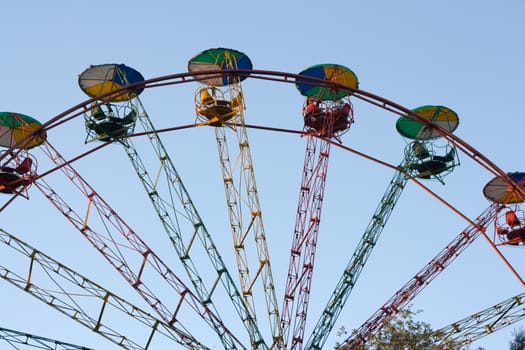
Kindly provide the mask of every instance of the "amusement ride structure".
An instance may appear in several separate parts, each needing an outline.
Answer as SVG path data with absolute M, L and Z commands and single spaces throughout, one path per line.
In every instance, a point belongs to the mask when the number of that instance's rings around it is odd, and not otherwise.
M 229 349 L 323 349 L 359 277 L 407 183 L 411 180 L 469 223 L 464 230 L 345 341 L 341 342 L 340 349 L 354 349 L 375 334 L 477 238 L 482 236 L 523 286 L 525 282 L 505 256 L 506 247 L 525 245 L 525 211 L 520 207 L 525 198 L 525 172 L 506 173 L 454 133 L 459 124 L 459 116 L 448 107 L 428 104 L 411 110 L 360 89 L 356 73 L 340 64 L 316 64 L 296 73 L 255 70 L 246 54 L 232 49 L 214 48 L 199 53 L 188 61 L 188 72 L 146 79 L 137 70 L 123 64 L 105 63 L 88 67 L 78 77 L 79 88 L 90 98 L 44 123 L 20 113 L 0 111 L 0 191 L 5 200 L 1 204 L 0 214 L 24 198 L 29 206 L 33 196 L 39 193 L 73 226 L 140 298 L 138 306 L 38 250 L 6 230 L 0 229 L 2 248 L 17 256 L 20 262 L 0 261 L 1 278 L 118 346 L 127 349 L 155 349 L 159 342 L 189 349 L 207 349 L 219 346 Z M 343 271 L 325 307 L 310 334 L 306 334 L 309 304 L 329 166 L 330 150 L 335 147 L 362 156 L 396 171 Z M 272 264 L 271 239 L 263 220 L 264 208 L 256 182 L 256 161 L 247 135 L 258 130 L 295 135 L 305 141 L 304 162 L 301 173 L 294 229 L 289 233 L 289 262 L 286 274 Z M 76 168 L 74 163 L 113 144 L 125 152 L 156 218 L 169 242 L 170 255 L 148 244 L 156 229 L 140 235 L 99 193 Z M 218 215 L 226 218 L 231 232 L 232 260 L 219 248 L 224 240 L 223 230 L 209 230 L 177 167 L 169 142 L 170 135 L 197 129 L 213 130 L 226 205 L 217 209 Z M 344 145 L 343 139 L 354 123 L 354 102 L 359 100 L 397 115 L 396 129 L 406 142 L 403 161 L 397 167 Z M 254 79 L 293 85 L 304 100 L 297 113 L 300 117 L 297 130 L 250 124 L 243 84 Z M 482 190 L 491 205 L 473 221 L 421 183 L 428 180 L 445 185 L 445 179 L 460 163 L 460 155 L 476 162 L 495 177 Z M 442 338 L 466 344 L 522 319 L 522 293 L 437 331 Z M 198 85 L 193 94 L 194 113 L 183 125 L 155 126 L 142 101 L 142 94 L 150 89 L 189 83 Z M 83 120 L 86 153 L 65 157 L 50 135 L 61 126 L 75 120 Z M 87 347 L 0 327 L 0 339 L 15 348 L 23 346 L 45 349 L 91 349 Z M 68 191 L 47 180 L 58 177 L 72 189 Z M 176 255 L 177 261 L 165 259 Z

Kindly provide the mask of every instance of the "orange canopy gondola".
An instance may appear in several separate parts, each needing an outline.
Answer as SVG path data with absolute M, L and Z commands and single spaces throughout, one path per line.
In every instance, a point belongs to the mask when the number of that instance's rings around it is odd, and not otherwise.
M 496 203 L 506 204 L 519 203 L 524 202 L 525 200 L 521 194 L 513 189 L 509 184 L 499 177 L 496 177 L 490 181 L 484 186 L 483 191 L 484 196 L 489 200 Z M 525 173 L 521 172 L 514 172 L 506 174 L 517 184 L 518 187 L 525 188 Z
M 236 69 L 247 70 L 252 70 L 252 63 L 247 55 L 237 50 L 222 48 L 215 48 L 213 49 L 209 49 L 198 54 L 189 60 L 188 65 L 188 71 L 198 73 L 202 71 L 210 71 L 225 72 Z M 196 77 L 201 83 L 212 86 L 226 86 L 234 82 L 232 74 L 224 74 L 220 75 L 196 74 Z M 235 75 L 235 80 L 242 81 L 248 77 L 247 73 Z

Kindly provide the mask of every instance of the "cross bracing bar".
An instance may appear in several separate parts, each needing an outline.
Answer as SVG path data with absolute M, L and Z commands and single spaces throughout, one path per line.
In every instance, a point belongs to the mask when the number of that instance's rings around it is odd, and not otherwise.
M 0 228 L 0 242 L 4 243 L 6 247 L 26 258 L 27 265 L 8 267 L 0 264 L 0 277 L 20 289 L 69 317 L 94 332 L 125 349 L 134 350 L 147 350 L 152 342 L 160 337 L 169 342 L 177 343 L 186 348 L 194 350 L 209 349 L 201 344 L 186 330 L 173 325 L 169 325 L 97 284 L 54 259 L 37 250 L 11 234 Z M 132 332 L 127 327 L 133 327 Z

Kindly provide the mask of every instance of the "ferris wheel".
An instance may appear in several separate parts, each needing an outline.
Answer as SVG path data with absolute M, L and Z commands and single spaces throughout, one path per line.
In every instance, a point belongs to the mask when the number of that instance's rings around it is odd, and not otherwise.
M 429 105 L 409 109 L 360 89 L 357 74 L 340 64 L 316 64 L 296 73 L 255 70 L 248 55 L 234 49 L 212 48 L 189 58 L 187 72 L 149 79 L 130 66 L 110 63 L 90 66 L 79 75 L 79 88 L 90 98 L 44 123 L 21 113 L 0 112 L 0 144 L 6 149 L 0 156 L 0 191 L 4 197 L 0 212 L 8 212 L 14 202 L 24 200 L 29 207 L 34 196 L 41 196 L 56 213 L 56 220 L 63 220 L 103 258 L 105 265 L 136 293 L 138 300 L 131 302 L 21 239 L 6 228 L 0 230 L 1 247 L 20 257 L 20 264 L 0 263 L 1 278 L 111 342 L 126 349 L 154 349 L 162 343 L 189 349 L 223 348 L 228 349 L 322 349 L 326 342 L 405 186 L 410 180 L 431 192 L 422 182 L 429 180 L 442 184 L 460 163 L 460 154 L 473 159 L 495 176 L 482 191 L 493 204 L 473 221 L 436 195 L 436 199 L 464 218 L 469 226 L 340 346 L 349 350 L 367 341 L 391 317 L 404 307 L 478 237 L 482 235 L 523 285 L 522 279 L 505 257 L 505 247 L 525 245 L 525 212 L 520 206 L 525 197 L 525 173 L 505 173 L 473 147 L 453 134 L 459 124 L 459 116 L 447 106 Z M 313 330 L 306 329 L 306 320 L 316 316 L 308 312 L 323 205 L 330 155 L 334 147 L 390 167 L 395 173 L 354 252 L 348 254 L 349 260 Z M 282 228 L 278 234 L 288 236 L 288 264 L 276 264 L 270 248 L 276 233 L 269 233 L 262 197 L 257 184 L 257 161 L 248 136 L 253 132 L 287 134 L 304 144 L 304 160 L 301 169 L 286 169 L 286 175 L 297 173 L 295 223 L 288 233 Z M 344 138 L 355 122 L 354 105 L 359 100 L 397 116 L 396 130 L 407 142 L 400 165 L 392 165 L 345 145 Z M 243 83 L 254 80 L 293 85 L 302 99 L 296 130 L 248 123 L 250 111 Z M 136 218 L 122 215 L 75 165 L 88 158 L 94 159 L 110 147 L 113 157 L 127 160 L 126 181 L 134 181 L 139 189 L 134 195 L 117 189 L 124 174 L 104 170 L 105 184 L 112 184 L 110 195 L 122 197 L 141 214 Z M 204 192 L 222 193 L 222 203 L 215 208 L 221 228 L 209 227 L 198 206 L 206 197 L 195 200 L 178 164 L 178 155 L 195 147 L 214 146 L 203 150 L 206 157 L 216 152 L 215 165 L 205 164 L 201 183 Z M 194 87 L 187 99 L 192 111 L 183 122 L 156 125 L 158 118 L 151 114 L 142 94 L 175 86 Z M 89 348 L 1 327 L 0 339 L 12 344 L 59 344 L 65 349 Z M 54 132 L 81 120 L 84 152 L 69 155 L 68 145 L 58 145 L 52 137 Z M 445 335 L 468 343 L 484 335 L 482 322 L 468 319 L 447 330 Z M 185 148 L 173 149 L 171 141 L 184 132 L 190 141 Z M 134 229 L 130 223 L 143 220 L 156 222 L 145 232 Z M 521 303 L 514 303 L 500 311 L 489 311 L 500 320 Z M 111 169 L 111 164 L 97 163 L 89 170 Z M 457 336 L 475 329 L 476 336 Z M 506 322 L 505 326 L 522 318 L 520 314 Z

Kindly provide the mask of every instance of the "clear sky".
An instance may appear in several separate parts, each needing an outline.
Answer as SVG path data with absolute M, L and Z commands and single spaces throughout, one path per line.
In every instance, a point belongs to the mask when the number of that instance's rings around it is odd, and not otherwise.
M 448 106 L 460 116 L 458 135 L 506 171 L 523 171 L 520 143 L 522 139 L 525 47 L 525 4 L 522 0 L 486 1 L 274 1 L 254 2 L 205 0 L 197 2 L 157 1 L 17 1 L 3 3 L 0 66 L 1 88 L 0 110 L 23 113 L 44 122 L 88 98 L 78 87 L 78 75 L 90 65 L 121 62 L 140 71 L 147 79 L 187 71 L 187 60 L 203 50 L 223 46 L 247 53 L 256 69 L 296 73 L 316 63 L 337 63 L 352 69 L 359 78 L 360 88 L 409 108 L 432 104 Z M 408 183 L 335 327 L 357 328 L 469 224 L 413 183 Z M 307 337 L 311 331 L 393 175 L 393 170 L 334 147 L 331 151 L 306 333 Z M 306 140 L 296 136 L 248 130 L 278 299 L 282 301 Z M 477 240 L 412 301 L 415 309 L 423 310 L 418 317 L 437 329 L 524 291 L 522 286 L 483 238 Z M 126 299 L 147 309 L 140 298 L 41 194 L 32 187 L 29 200 L 19 199 L 2 212 L 0 227 Z M 202 128 L 165 134 L 171 157 L 232 273 L 235 267 L 213 130 Z M 79 172 L 116 211 L 183 276 L 178 260 L 163 246 L 165 236 L 124 152 L 115 144 L 78 162 Z M 119 348 L 6 282 L 0 282 L 2 314 L 0 326 L 98 349 Z M 343 139 L 343 144 L 395 165 L 401 163 L 406 142 L 395 130 L 396 115 L 355 100 L 355 123 Z M 293 85 L 249 79 L 243 83 L 246 123 L 300 129 L 302 98 Z M 435 182 L 424 183 L 473 220 L 489 205 L 481 190 L 493 176 L 463 154 L 460 166 L 445 179 L 446 185 Z M 194 122 L 193 94 L 195 82 L 175 87 L 148 89 L 140 98 L 154 123 L 162 128 Z M 87 150 L 83 121 L 79 118 L 48 134 L 50 142 L 69 159 Z M 519 322 L 472 344 L 490 350 L 506 349 Z M 524 248 L 505 248 L 516 269 L 522 273 Z M 64 179 L 55 181 L 56 191 L 69 191 Z M 238 324 L 231 327 L 243 339 L 247 338 Z M 2 265 L 17 267 L 14 260 L 0 259 Z M 236 324 L 235 315 L 225 314 L 224 319 Z M 325 346 L 330 348 L 338 338 L 332 335 Z M 205 344 L 209 339 L 196 335 Z

